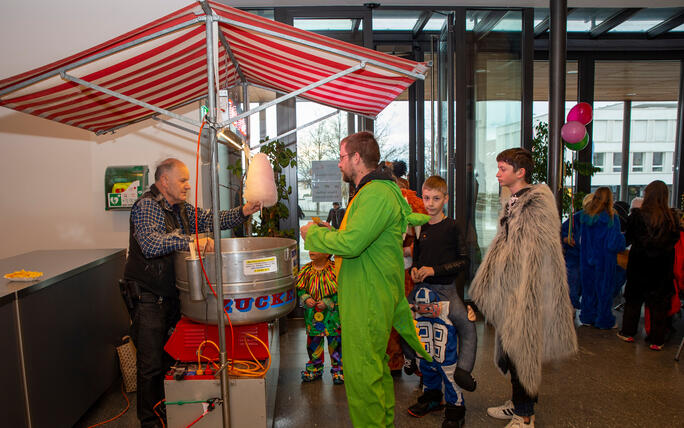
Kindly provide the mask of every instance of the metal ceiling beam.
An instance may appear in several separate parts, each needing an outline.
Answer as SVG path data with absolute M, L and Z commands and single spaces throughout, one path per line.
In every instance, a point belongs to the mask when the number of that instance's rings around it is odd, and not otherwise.
M 550 15 L 549 15 L 538 24 L 534 27 L 534 37 L 538 37 L 543 34 L 547 32 L 549 29 L 550 19 Z M 567 12 L 567 16 L 570 16 L 572 12 L 576 10 L 576 8 L 568 8 Z
M 358 18 L 354 18 L 353 20 L 352 18 L 352 33 L 355 33 L 359 31 L 362 20 Z
M 643 8 L 627 8 L 619 11 L 610 17 L 605 20 L 600 24 L 593 29 L 589 33 L 591 38 L 596 38 L 602 35 L 621 24 L 638 12 Z
M 647 30 L 646 34 L 649 39 L 654 38 L 675 28 L 679 26 L 684 23 L 684 8 L 679 8 L 677 12 L 662 22 L 658 24 Z
M 421 14 L 417 20 L 412 30 L 412 33 L 414 37 L 418 36 L 421 33 L 431 17 L 433 13 L 431 10 L 424 10 Z
M 497 24 L 501 21 L 508 11 L 502 10 L 490 11 L 482 20 L 481 20 L 475 25 L 473 29 L 473 33 L 477 35 L 478 40 L 486 36 L 489 32 L 495 28 Z

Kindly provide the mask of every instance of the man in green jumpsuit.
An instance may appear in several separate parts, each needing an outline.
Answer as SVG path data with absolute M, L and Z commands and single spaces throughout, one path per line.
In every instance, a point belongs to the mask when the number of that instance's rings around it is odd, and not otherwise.
M 338 294 L 342 336 L 342 351 L 345 374 L 345 385 L 351 419 L 355 427 L 392 427 L 394 418 L 394 398 L 393 381 L 389 370 L 386 349 L 392 326 L 397 330 L 407 343 L 429 361 L 430 357 L 425 351 L 417 336 L 408 303 L 404 295 L 404 270 L 402 246 L 402 236 L 409 223 L 419 223 L 388 171 L 378 167 L 380 154 L 377 142 L 371 132 L 360 132 L 344 138 L 341 143 L 339 167 L 343 175 L 343 180 L 354 184 L 357 190 L 349 204 L 339 230 L 307 224 L 300 229 L 307 250 L 334 254 L 339 267 L 338 280 Z

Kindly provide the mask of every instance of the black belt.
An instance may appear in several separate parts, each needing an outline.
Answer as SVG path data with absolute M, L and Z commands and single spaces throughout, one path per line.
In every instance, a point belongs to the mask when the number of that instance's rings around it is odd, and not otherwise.
M 139 302 L 144 303 L 152 303 L 161 304 L 165 300 L 165 296 L 159 296 L 151 292 L 143 290 L 141 290 L 138 297 Z

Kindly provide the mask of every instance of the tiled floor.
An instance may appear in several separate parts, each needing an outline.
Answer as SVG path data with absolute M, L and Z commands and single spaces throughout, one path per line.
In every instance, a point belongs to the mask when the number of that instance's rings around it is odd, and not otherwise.
M 615 330 L 599 330 L 589 327 L 577 327 L 580 352 L 570 360 L 545 366 L 542 388 L 536 412 L 537 427 L 667 427 L 684 428 L 684 357 L 678 364 L 673 358 L 684 332 L 684 322 L 680 318 L 675 324 L 677 331 L 662 352 L 650 351 L 639 336 L 634 344 L 623 343 L 615 335 Z M 302 384 L 299 373 L 307 359 L 303 324 L 302 320 L 288 320 L 288 332 L 281 336 L 281 361 L 276 408 L 275 428 L 325 427 L 352 427 L 348 415 L 344 386 L 333 385 L 328 372 L 321 382 Z M 486 415 L 486 407 L 500 404 L 510 397 L 510 383 L 494 367 L 492 357 L 494 336 L 492 328 L 479 321 L 477 325 L 478 335 L 478 355 L 474 373 L 478 383 L 477 391 L 466 394 L 467 411 L 466 428 L 503 427 L 505 422 L 492 419 Z M 417 378 L 405 376 L 395 381 L 396 406 L 395 427 L 441 427 L 442 415 L 437 412 L 418 420 L 407 415 L 406 409 L 420 395 Z M 125 406 L 119 387 L 115 384 L 76 426 L 81 427 L 109 418 Z M 125 416 L 106 426 L 111 427 L 136 427 L 134 394 L 129 394 L 132 400 L 131 408 Z

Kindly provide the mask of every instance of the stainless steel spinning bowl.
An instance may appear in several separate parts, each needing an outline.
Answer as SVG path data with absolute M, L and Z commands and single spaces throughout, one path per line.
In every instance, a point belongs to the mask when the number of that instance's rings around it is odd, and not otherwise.
M 205 253 L 202 258 L 205 270 L 217 293 L 221 289 L 225 308 L 229 315 L 233 325 L 251 324 L 275 319 L 284 316 L 294 308 L 296 303 L 296 295 L 294 285 L 298 271 L 297 243 L 293 239 L 262 237 L 252 238 L 229 238 L 221 240 L 222 265 L 222 287 L 215 287 L 215 253 Z M 181 304 L 181 313 L 194 321 L 209 324 L 217 324 L 216 300 L 203 275 L 199 259 L 191 259 L 189 251 L 178 251 L 175 256 L 176 287 L 178 288 Z

